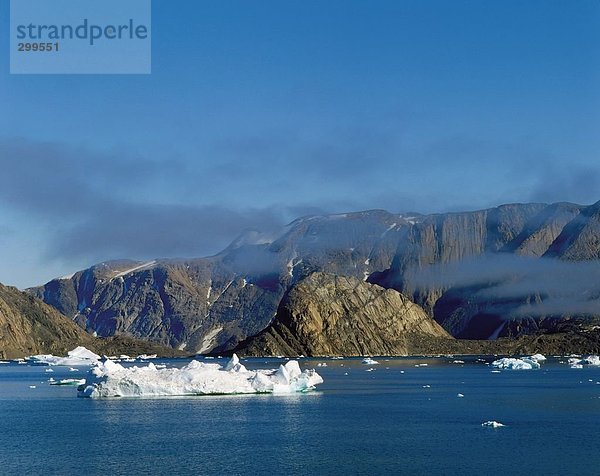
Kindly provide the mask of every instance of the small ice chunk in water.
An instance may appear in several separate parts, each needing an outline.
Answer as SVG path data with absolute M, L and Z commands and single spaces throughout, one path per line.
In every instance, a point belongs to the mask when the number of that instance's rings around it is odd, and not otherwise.
M 92 365 L 100 359 L 100 356 L 82 346 L 79 346 L 68 352 L 68 357 L 59 357 L 48 354 L 35 355 L 27 358 L 28 360 L 36 364 L 45 364 L 53 366 L 87 366 Z
M 487 421 L 481 424 L 482 427 L 486 427 L 495 428 L 505 427 L 506 425 L 496 421 Z
M 540 369 L 540 364 L 536 360 L 526 357 L 520 359 L 516 358 L 503 358 L 493 361 L 491 365 L 496 368 L 502 369 L 519 370 L 523 370 Z
M 568 358 L 568 363 L 570 367 L 576 369 L 580 369 L 584 366 L 600 366 L 600 356 L 594 355 L 590 355 L 581 359 L 574 357 Z
M 545 356 L 539 353 L 536 353 L 530 357 L 531 359 L 537 361 L 537 362 L 541 362 L 547 360 Z
M 464 394 L 460 393 L 458 393 L 457 396 L 459 398 L 463 398 L 464 396 Z
M 50 385 L 57 386 L 76 386 L 81 385 L 86 383 L 85 379 L 72 379 L 68 378 L 70 379 L 62 379 L 58 381 L 51 379 L 53 381 L 50 381 Z
M 380 362 L 376 361 L 370 357 L 369 357 L 362 359 L 362 364 L 367 365 L 375 365 L 380 364 L 378 363 Z
M 596 366 L 600 366 L 600 356 L 596 355 L 591 355 L 584 358 L 581 363 L 584 365 Z

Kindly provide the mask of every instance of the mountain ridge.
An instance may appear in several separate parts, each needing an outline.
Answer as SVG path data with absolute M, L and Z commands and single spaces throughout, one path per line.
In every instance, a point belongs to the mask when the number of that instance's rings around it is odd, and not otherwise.
M 399 291 L 421 306 L 451 334 L 467 338 L 489 338 L 501 326 L 495 320 L 509 321 L 494 338 L 552 329 L 550 320 L 533 315 L 521 321 L 513 316 L 515 310 L 552 302 L 553 296 L 538 292 L 498 299 L 509 310 L 487 317 L 486 303 L 472 305 L 471 289 L 478 295 L 495 292 L 499 283 L 506 285 L 506 276 L 488 276 L 488 282 L 476 282 L 466 287 L 452 283 L 441 285 L 421 282 L 423 276 L 445 267 L 480 259 L 483 267 L 489 255 L 498 260 L 516 257 L 522 260 L 574 263 L 598 260 L 598 203 L 590 206 L 562 202 L 553 204 L 508 204 L 484 210 L 431 214 L 395 214 L 381 210 L 303 217 L 291 222 L 280 235 L 270 241 L 253 231 L 243 239 L 237 239 L 219 254 L 204 258 L 134 262 L 127 261 L 103 263 L 75 273 L 70 280 L 55 280 L 28 291 L 65 313 L 88 331 L 104 336 L 120 333 L 191 351 L 216 352 L 232 349 L 241 341 L 264 330 L 271 322 L 285 293 L 298 282 L 316 271 L 355 278 Z M 586 305 L 597 302 L 594 288 Z M 527 267 L 529 261 L 510 272 L 519 277 L 519 267 Z

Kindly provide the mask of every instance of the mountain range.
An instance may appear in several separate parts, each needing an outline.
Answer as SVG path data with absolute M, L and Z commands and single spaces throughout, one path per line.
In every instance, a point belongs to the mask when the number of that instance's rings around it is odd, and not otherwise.
M 477 211 L 423 215 L 418 213 L 396 214 L 380 210 L 300 218 L 289 224 L 279 235 L 270 238 L 253 229 L 238 237 L 229 247 L 215 256 L 190 259 L 160 259 L 143 262 L 126 260 L 105 262 L 28 290 L 89 332 L 103 337 L 122 335 L 153 342 L 194 353 L 226 352 L 276 324 L 295 311 L 279 304 L 292 302 L 294 290 L 317 273 L 344 278 L 394 291 L 422 307 L 428 317 L 439 323 L 441 332 L 463 339 L 486 339 L 561 332 L 566 328 L 591 329 L 600 322 L 600 202 L 588 207 L 571 203 L 541 204 L 511 204 Z M 323 295 L 323 301 L 336 302 L 334 285 L 331 294 Z

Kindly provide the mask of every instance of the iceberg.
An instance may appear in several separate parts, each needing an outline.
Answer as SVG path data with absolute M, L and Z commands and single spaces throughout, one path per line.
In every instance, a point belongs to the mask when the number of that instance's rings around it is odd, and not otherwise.
M 581 369 L 584 366 L 600 366 L 600 356 L 594 355 L 590 355 L 581 359 L 575 358 L 573 357 L 568 359 L 568 363 L 571 368 Z
M 380 363 L 369 357 L 362 359 L 362 364 L 367 365 L 376 365 Z
M 505 427 L 506 425 L 496 421 L 487 421 L 481 424 L 482 427 L 486 427 L 495 428 Z
M 235 353 L 225 367 L 215 363 L 207 363 L 193 360 L 182 368 L 171 368 L 159 369 L 152 363 L 142 367 L 125 367 L 111 360 L 99 362 L 89 371 L 84 383 L 78 387 L 78 396 L 95 398 L 118 397 L 147 397 L 269 393 L 278 394 L 286 394 L 313 390 L 316 385 L 323 383 L 322 377 L 313 370 L 301 370 L 297 361 L 291 360 L 275 370 L 261 370 L 249 371 L 239 361 Z
M 600 356 L 595 355 L 591 355 L 589 356 L 584 358 L 581 363 L 584 365 L 599 366 L 600 366 Z
M 538 361 L 534 359 L 528 357 L 524 357 L 520 359 L 516 358 L 503 358 L 493 361 L 491 365 L 496 368 L 501 369 L 520 370 L 524 370 L 539 369 L 540 365 Z
M 547 360 L 547 358 L 543 355 L 539 353 L 532 355 L 530 358 L 535 361 L 540 362 Z
M 68 378 L 70 379 L 62 379 L 57 381 L 51 378 L 50 385 L 55 386 L 73 386 L 85 384 L 86 380 L 84 379 L 72 379 Z
M 99 361 L 100 356 L 96 354 L 84 347 L 79 346 L 68 352 L 68 357 L 59 357 L 48 354 L 35 355 L 27 358 L 27 360 L 33 364 L 56 366 L 89 366 Z

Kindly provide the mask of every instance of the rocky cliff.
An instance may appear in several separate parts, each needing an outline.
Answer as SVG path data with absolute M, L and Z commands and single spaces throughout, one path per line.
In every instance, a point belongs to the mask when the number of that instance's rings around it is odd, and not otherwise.
M 419 352 L 427 342 L 442 339 L 452 339 L 443 328 L 428 316 L 420 307 L 398 292 L 365 282 L 353 277 L 345 277 L 322 273 L 314 273 L 293 287 L 281 301 L 274 322 L 258 335 L 242 343 L 236 351 L 248 355 L 302 355 L 309 356 L 406 355 Z
M 112 337 L 108 339 L 97 339 L 51 307 L 35 297 L 11 287 L 7 287 L 0 284 L 0 358 L 5 359 L 15 358 L 42 353 L 51 353 L 57 355 L 64 355 L 77 346 L 82 345 L 96 352 L 112 355 L 126 353 L 134 355 L 155 353 L 170 356 L 175 354 L 172 350 L 146 342 L 141 342 L 125 337 Z
M 565 319 L 588 325 L 600 321 L 600 267 L 598 263 L 600 248 L 600 202 L 588 207 L 565 203 L 554 204 L 549 206 L 537 204 L 507 205 L 493 209 L 471 212 L 428 216 L 410 228 L 400 242 L 390 270 L 370 276 L 370 281 L 399 290 L 421 305 L 455 337 L 481 339 L 544 332 L 555 332 Z

